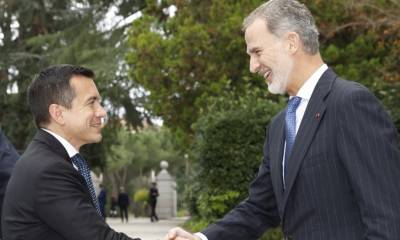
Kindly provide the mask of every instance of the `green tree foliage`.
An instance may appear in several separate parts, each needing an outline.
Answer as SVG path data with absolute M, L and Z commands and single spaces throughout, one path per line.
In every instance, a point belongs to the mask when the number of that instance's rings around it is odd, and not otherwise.
M 322 55 L 329 65 L 333 67 L 338 73 L 342 77 L 362 83 L 370 89 L 382 102 L 391 115 L 398 129 L 400 130 L 400 57 L 400 17 L 398 13 L 400 12 L 400 2 L 396 0 L 367 0 L 349 1 L 345 0 L 329 1 L 308 0 L 304 3 L 309 6 L 315 17 L 321 33 Z
M 249 79 L 248 62 L 246 55 L 244 42 L 240 26 L 244 15 L 256 6 L 257 1 L 234 1 L 222 0 L 220 1 L 161 1 L 160 5 L 154 4 L 144 11 L 142 18 L 134 22 L 129 34 L 129 43 L 130 51 L 127 56 L 127 61 L 131 67 L 130 72 L 131 76 L 150 91 L 149 101 L 146 106 L 156 114 L 162 117 L 166 125 L 177 131 L 182 131 L 185 139 L 193 133 L 191 126 L 207 108 L 210 97 L 218 96 L 223 92 L 234 92 L 238 95 L 243 94 L 244 79 Z M 175 17 L 169 17 L 166 10 L 169 4 L 173 4 L 178 8 Z M 258 79 L 250 83 L 256 86 L 262 86 L 263 82 Z
M 201 117 L 194 126 L 195 132 L 195 146 L 194 150 L 195 162 L 195 174 L 187 193 L 192 213 L 198 217 L 193 221 L 188 223 L 188 227 L 193 228 L 204 227 L 222 217 L 241 201 L 248 197 L 248 187 L 257 172 L 262 159 L 263 144 L 266 133 L 266 127 L 272 118 L 284 105 L 283 101 L 278 103 L 259 97 L 264 92 L 260 91 L 255 91 L 239 98 L 226 96 L 215 99 L 207 114 Z M 265 239 L 280 239 L 281 234 L 278 230 L 267 234 Z
M 267 125 L 271 119 L 283 105 L 284 103 L 279 104 L 269 100 L 255 97 L 256 94 L 250 94 L 245 97 L 222 101 L 216 100 L 216 104 L 211 107 L 208 114 L 201 117 L 194 127 L 196 133 L 194 153 L 195 159 L 195 188 L 192 196 L 195 198 L 195 207 L 198 209 L 192 209 L 204 218 L 213 221 L 221 217 L 240 201 L 247 197 L 247 192 L 250 181 L 254 178 L 261 162 L 263 149 L 263 144 L 266 133 L 265 130 Z
M 107 169 L 106 174 L 106 180 L 111 184 L 112 192 L 116 193 L 119 186 L 129 186 L 128 193 L 139 187 L 146 187 L 148 183 L 148 173 L 152 170 L 159 171 L 160 160 L 165 160 L 169 162 L 172 167 L 169 171 L 174 173 L 183 167 L 183 159 L 178 153 L 171 141 L 171 133 L 166 129 L 149 128 L 138 132 L 127 131 L 124 127 L 117 131 L 116 138 L 114 139 L 109 151 L 105 153 Z M 134 181 L 138 178 L 138 184 Z M 145 178 L 144 181 L 140 181 L 141 178 Z
M 192 1 L 170 0 L 150 5 L 144 10 L 142 18 L 134 22 L 129 34 L 129 45 L 130 51 L 127 55 L 131 76 L 151 92 L 146 107 L 164 119 L 164 123 L 180 133 L 186 139 L 194 134 L 191 126 L 207 108 L 211 96 L 218 96 L 221 92 L 230 91 L 241 96 L 245 79 L 252 79 L 253 87 L 265 89 L 264 83 L 248 73 L 248 58 L 245 53 L 245 46 L 242 33 L 240 29 L 243 18 L 253 9 L 264 1 L 258 0 L 226 1 Z M 304 0 L 314 14 L 321 33 L 321 50 L 324 60 L 342 76 L 348 79 L 361 82 L 374 91 L 386 106 L 400 130 L 400 113 L 398 103 L 400 99 L 399 50 L 400 22 L 398 13 L 400 9 L 398 0 L 366 0 L 354 1 L 340 0 L 336 1 Z M 177 8 L 176 15 L 169 18 L 167 8 L 172 4 Z

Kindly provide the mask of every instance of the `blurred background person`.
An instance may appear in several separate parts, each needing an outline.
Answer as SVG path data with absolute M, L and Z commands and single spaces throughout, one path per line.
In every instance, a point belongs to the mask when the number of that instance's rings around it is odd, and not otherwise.
M 159 220 L 157 215 L 156 212 L 157 196 L 158 198 L 159 194 L 157 187 L 157 183 L 156 182 L 152 182 L 151 188 L 149 190 L 149 203 L 151 212 L 150 214 L 150 218 L 151 222 L 157 221 Z
M 124 222 L 124 218 L 127 223 L 129 219 L 128 216 L 128 208 L 130 204 L 129 196 L 128 195 L 125 191 L 125 189 L 124 187 L 120 187 L 120 192 L 118 196 L 118 204 L 120 211 L 120 213 L 121 221 Z
M 100 184 L 99 187 L 100 187 L 100 191 L 98 196 L 98 200 L 100 209 L 100 211 L 104 219 L 106 219 L 106 214 L 105 210 L 106 200 L 107 196 L 105 186 L 102 184 Z
M 117 204 L 118 206 L 117 196 L 113 195 L 111 197 L 110 212 L 110 217 L 116 217 L 117 215 Z

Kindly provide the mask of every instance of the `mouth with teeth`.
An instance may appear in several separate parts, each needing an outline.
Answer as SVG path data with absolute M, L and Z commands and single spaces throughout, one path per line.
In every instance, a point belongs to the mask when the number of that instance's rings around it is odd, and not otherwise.
M 96 119 L 92 122 L 91 122 L 90 126 L 91 124 L 91 127 L 100 129 L 104 128 L 107 122 L 107 117 L 101 117 L 100 119 Z
M 267 84 L 271 84 L 272 82 L 272 70 L 270 69 L 268 69 L 263 71 L 259 74 L 263 76 L 267 83 Z
M 105 125 L 101 123 L 103 122 L 95 122 L 91 124 L 91 127 L 96 128 L 99 130 L 101 130 L 104 126 Z

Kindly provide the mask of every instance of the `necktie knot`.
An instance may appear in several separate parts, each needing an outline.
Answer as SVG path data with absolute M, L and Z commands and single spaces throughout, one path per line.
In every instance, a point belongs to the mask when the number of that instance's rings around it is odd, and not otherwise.
M 81 154 L 78 153 L 72 157 L 71 160 L 74 165 L 78 168 L 78 171 L 84 179 L 87 187 L 89 191 L 91 198 L 92 201 L 99 215 L 102 216 L 97 198 L 95 192 L 90 173 L 90 169 L 86 161 Z
M 296 111 L 301 101 L 301 97 L 299 97 L 295 96 L 291 98 L 288 103 L 287 108 L 287 112 L 291 112 L 292 113 Z
M 88 168 L 87 162 L 86 161 L 81 154 L 78 153 L 71 158 L 71 159 L 73 163 L 77 168 L 78 166 L 78 171 L 81 173 L 82 170 L 87 167 Z

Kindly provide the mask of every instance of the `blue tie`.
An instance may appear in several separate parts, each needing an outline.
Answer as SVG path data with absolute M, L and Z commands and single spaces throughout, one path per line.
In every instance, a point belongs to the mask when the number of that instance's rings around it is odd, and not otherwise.
M 285 179 L 287 179 L 288 162 L 294 142 L 295 142 L 296 132 L 296 110 L 299 105 L 301 101 L 301 97 L 297 97 L 295 96 L 290 99 L 287 106 L 285 121 L 285 133 L 286 143 L 284 165 L 284 186 L 285 184 Z
M 85 180 L 85 181 L 90 193 L 92 201 L 94 204 L 97 211 L 100 216 L 102 216 L 97 198 L 96 197 L 95 191 L 93 185 L 90 173 L 90 170 L 86 161 L 82 156 L 78 153 L 71 158 L 73 164 L 78 168 L 78 172 L 82 175 Z

